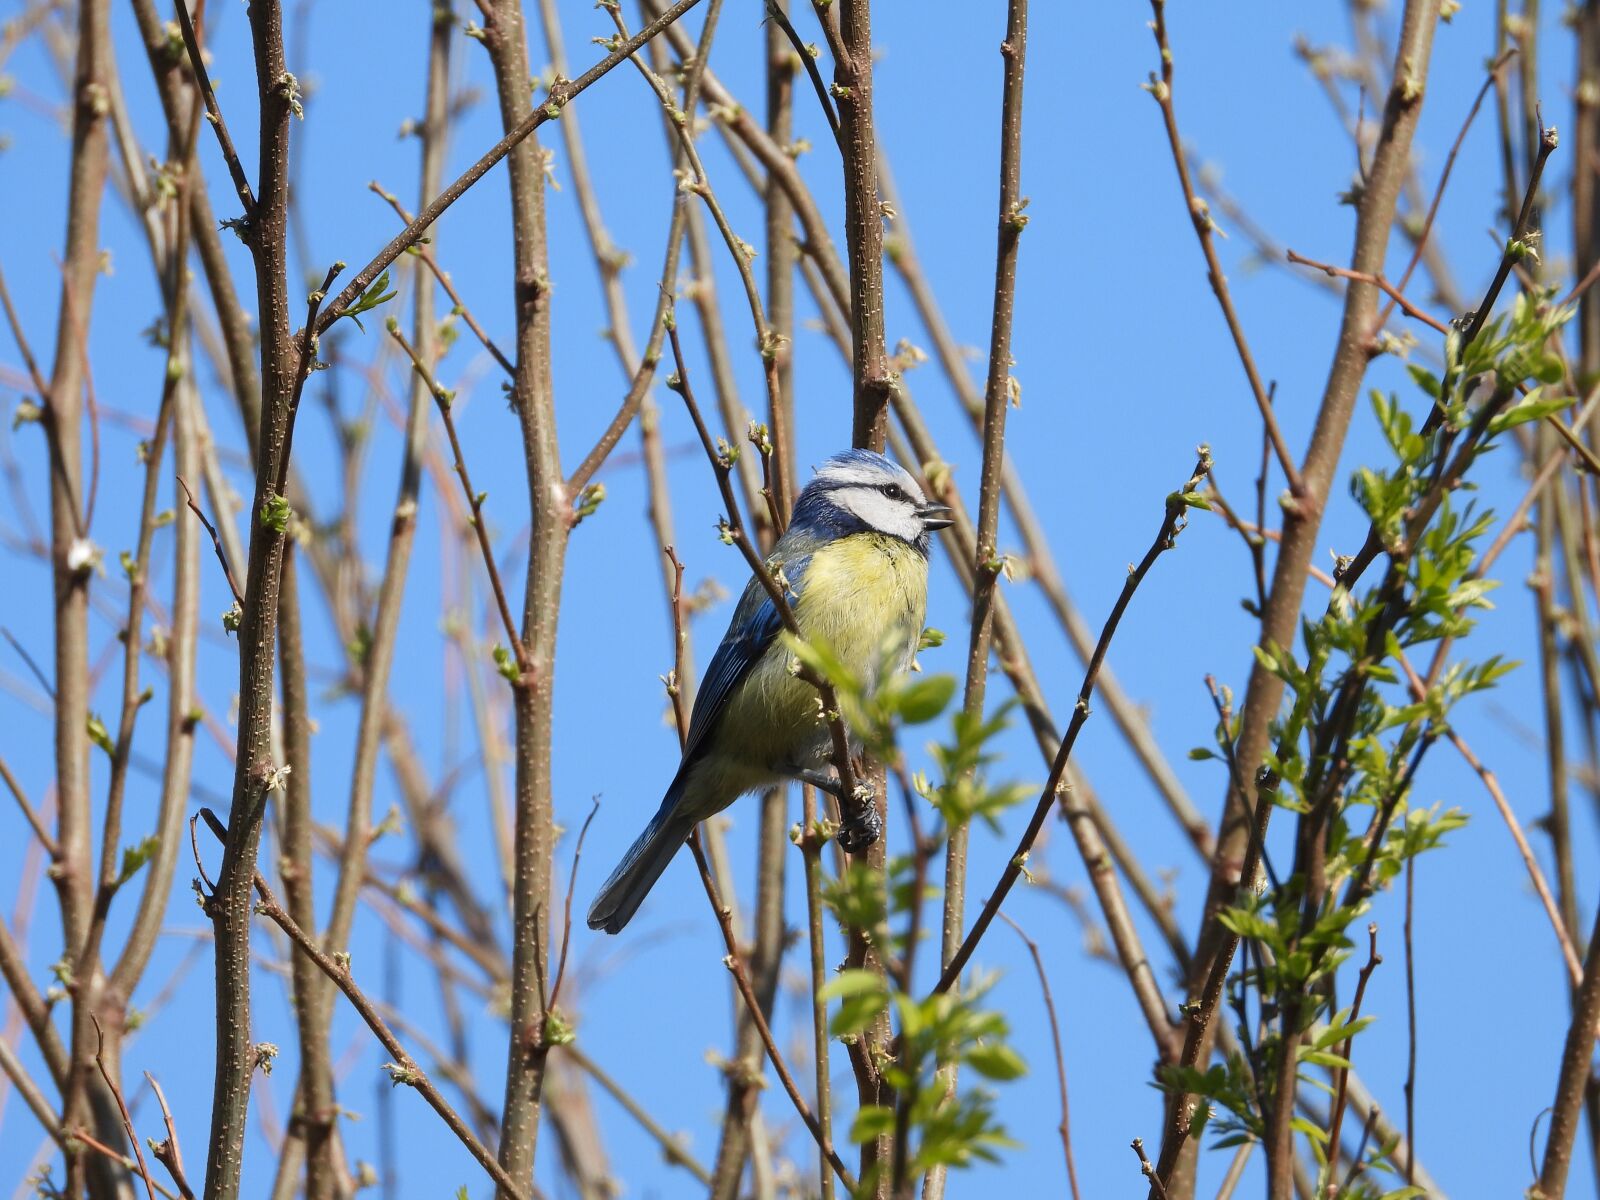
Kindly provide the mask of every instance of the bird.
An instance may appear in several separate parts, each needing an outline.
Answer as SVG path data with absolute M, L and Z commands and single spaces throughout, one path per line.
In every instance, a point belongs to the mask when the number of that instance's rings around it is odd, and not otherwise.
M 869 692 L 910 666 L 924 626 L 931 533 L 952 524 L 950 508 L 928 500 L 910 473 L 882 454 L 854 448 L 828 457 L 796 500 L 790 523 L 766 560 L 773 577 L 783 588 L 802 637 L 824 643 Z M 752 575 L 735 609 L 728 629 L 706 669 L 692 711 L 680 765 L 658 809 L 597 894 L 587 914 L 588 927 L 616 934 L 626 925 L 697 824 L 724 809 L 742 794 L 792 778 L 826 786 L 823 770 L 831 763 L 832 735 L 820 716 L 817 691 L 792 670 L 792 654 L 780 637 L 783 621 L 761 581 Z

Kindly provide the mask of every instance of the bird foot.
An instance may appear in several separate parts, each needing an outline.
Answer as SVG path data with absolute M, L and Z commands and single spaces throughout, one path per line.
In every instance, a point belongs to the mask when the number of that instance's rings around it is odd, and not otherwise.
M 811 769 L 798 769 L 793 774 L 793 778 L 799 782 L 816 788 L 843 801 L 842 789 L 836 775 Z
M 845 814 L 837 835 L 839 844 L 848 854 L 854 855 L 862 853 L 878 841 L 882 834 L 883 822 L 876 806 L 870 799 L 855 813 Z

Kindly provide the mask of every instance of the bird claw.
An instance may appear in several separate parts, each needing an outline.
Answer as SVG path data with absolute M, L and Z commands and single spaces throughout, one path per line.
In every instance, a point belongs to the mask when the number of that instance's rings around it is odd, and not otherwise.
M 869 801 L 855 813 L 845 816 L 837 835 L 838 842 L 841 848 L 851 855 L 860 854 L 876 843 L 882 835 L 883 823 L 876 805 Z

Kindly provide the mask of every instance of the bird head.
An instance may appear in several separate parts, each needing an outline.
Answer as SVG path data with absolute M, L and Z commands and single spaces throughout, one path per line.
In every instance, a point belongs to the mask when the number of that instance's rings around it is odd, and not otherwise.
M 840 452 L 824 462 L 796 502 L 793 525 L 835 538 L 857 532 L 875 532 L 901 539 L 926 552 L 929 532 L 952 525 L 949 507 L 929 502 L 911 474 L 881 454 L 859 449 Z

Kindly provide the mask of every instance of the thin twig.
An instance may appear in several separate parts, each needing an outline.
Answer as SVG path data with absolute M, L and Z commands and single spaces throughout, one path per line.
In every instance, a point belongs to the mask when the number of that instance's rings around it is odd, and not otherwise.
M 173 1117 L 160 1082 L 148 1070 L 144 1074 L 154 1093 L 161 1109 L 167 1133 L 166 1139 L 152 1144 L 152 1151 L 155 1157 L 169 1171 L 184 1200 L 194 1200 L 194 1194 L 187 1180 L 183 1165 L 181 1149 Z
M 221 565 L 235 601 L 243 605 L 243 596 L 231 570 L 216 527 L 207 518 L 196 502 L 187 481 L 179 474 L 177 481 L 184 493 L 186 505 L 199 520 L 211 538 L 217 558 Z
M 525 677 L 530 669 L 525 645 L 512 615 L 504 586 L 501 580 L 482 511 L 487 494 L 475 491 L 466 466 L 451 411 L 454 394 L 437 382 L 429 368 L 395 323 L 390 323 L 388 332 L 404 351 L 435 401 L 444 423 L 454 456 L 454 467 L 471 511 L 471 519 L 502 623 L 521 676 Z
M 1061 1032 L 1055 1003 L 1038 945 L 1016 922 L 1002 910 L 998 916 L 1009 925 L 1025 943 L 1034 964 L 1040 983 L 1051 1031 L 1061 1107 L 1060 1133 L 1072 1200 L 1079 1200 L 1080 1192 L 1071 1144 L 1067 1076 Z
M 1327 1145 L 1331 1172 L 1332 1164 L 1336 1163 L 1341 1143 L 1340 1133 L 1347 1102 L 1349 1067 L 1336 1070 L 1333 1107 L 1330 1120 Z M 1368 959 L 1359 972 L 1348 1023 L 1353 1025 L 1359 1018 L 1367 986 L 1371 976 L 1384 959 L 1377 949 L 1377 924 L 1368 923 L 1369 951 Z M 1338 1053 L 1339 1057 L 1349 1062 L 1354 1033 L 1344 1037 Z
M 1073 713 L 1034 813 L 980 915 L 955 954 L 951 958 L 935 988 L 935 994 L 949 991 L 1017 879 L 1052 807 L 1056 804 L 1070 754 L 1090 711 L 1090 701 L 1101 664 L 1123 616 L 1137 588 L 1161 554 L 1172 547 L 1185 524 L 1189 499 L 1195 494 L 1211 468 L 1209 448 L 1201 446 L 1195 468 L 1188 480 L 1167 498 L 1164 519 L 1155 539 L 1138 566 L 1130 573 L 1105 624 L 1079 690 Z
M 750 1018 L 756 1026 L 771 1063 L 799 1115 L 848 1193 L 854 1194 L 856 1187 L 855 1179 L 838 1155 L 797 1086 L 781 1055 L 744 966 L 727 908 L 718 894 L 700 838 L 698 825 L 688 840 L 707 895 L 712 904 L 727 951 L 724 962 L 733 976 Z
M 1418 308 L 1405 297 L 1399 286 L 1391 284 L 1381 275 L 1356 271 L 1305 257 L 1288 248 L 1286 255 L 1289 262 L 1319 270 L 1331 277 L 1339 277 L 1367 283 L 1377 287 L 1391 298 L 1390 309 L 1397 305 L 1409 316 L 1425 324 L 1441 334 L 1448 335 L 1450 331 L 1449 326 Z
M 175 0 L 175 7 L 188 58 L 206 109 L 207 119 L 213 128 L 237 195 L 243 207 L 246 229 L 253 223 L 256 215 L 257 203 L 226 125 L 204 62 L 204 53 L 185 0 Z
M 1157 1200 L 1167 1200 L 1168 1195 L 1166 1187 L 1147 1157 L 1141 1138 L 1135 1137 L 1131 1142 L 1131 1147 L 1139 1161 L 1141 1173 L 1148 1179 L 1151 1190 Z
M 347 959 L 337 963 L 325 954 L 315 940 L 302 930 L 278 901 L 261 873 L 253 873 L 253 884 L 259 898 L 257 910 L 280 928 L 301 951 L 308 956 L 347 998 L 370 1029 L 394 1059 L 389 1070 L 395 1084 L 414 1086 L 472 1156 L 503 1191 L 515 1200 L 522 1200 L 525 1193 L 461 1119 L 425 1073 L 409 1055 L 373 1005 L 353 980 Z M 200 813 L 214 833 L 224 836 L 224 828 L 208 808 Z
M 467 326 L 508 377 L 515 375 L 515 368 L 509 359 L 499 348 L 477 320 L 458 292 L 448 272 L 443 270 L 431 246 L 425 242 L 418 242 L 414 247 L 421 259 L 444 289 L 454 305 L 454 311 L 460 315 Z M 376 180 L 368 184 L 370 190 L 390 204 L 403 223 L 409 226 L 414 218 L 396 195 L 386 190 Z
M 44 691 L 52 701 L 56 701 L 56 690 L 39 664 L 8 628 L 0 626 L 0 633 L 22 659 Z
M 599 808 L 599 801 L 597 796 L 592 802 L 591 809 L 580 829 L 574 850 L 564 907 L 564 924 L 557 968 L 551 988 L 548 1007 L 554 1010 L 565 974 L 572 924 L 572 904 L 579 864 L 585 839 Z
M 797 56 L 802 63 L 812 83 L 820 105 L 826 117 L 836 143 L 841 143 L 842 136 L 839 118 L 817 65 L 813 48 L 804 44 L 781 6 L 773 0 L 766 0 L 767 17 L 778 26 L 791 43 Z
M 150 1177 L 144 1157 L 143 1147 L 133 1126 L 131 1116 L 121 1090 L 114 1081 L 104 1059 L 104 1034 L 98 1018 L 90 1014 L 96 1033 L 97 1041 L 94 1062 L 105 1085 L 115 1101 L 121 1118 L 124 1130 L 133 1148 L 138 1164 L 138 1173 L 145 1182 L 148 1200 L 155 1200 L 154 1185 Z
M 1212 235 L 1215 225 L 1204 202 L 1196 194 L 1182 146 L 1172 95 L 1174 67 L 1165 21 L 1165 0 L 1152 0 L 1153 19 L 1152 26 L 1160 59 L 1160 79 L 1153 74 L 1148 88 L 1159 103 L 1169 145 L 1190 219 L 1206 261 L 1208 278 L 1225 320 L 1280 465 L 1292 493 L 1298 497 L 1303 491 L 1299 470 L 1278 425 L 1271 401 L 1255 364 L 1216 252 Z
M 679 0 L 578 78 L 571 81 L 561 81 L 551 89 L 545 101 L 500 140 L 428 205 L 360 271 L 320 315 L 315 329 L 319 335 L 340 318 L 385 269 L 421 237 L 438 218 L 494 166 L 544 123 L 559 116 L 561 109 L 701 1 Z
M 52 860 L 59 858 L 59 848 L 41 816 L 31 803 L 3 758 L 0 758 L 0 775 L 18 803 L 29 825 Z
M 667 1162 L 686 1169 L 703 1185 L 710 1186 L 712 1174 L 688 1153 L 679 1140 L 660 1125 L 637 1101 L 634 1097 L 582 1050 L 577 1043 L 573 1042 L 560 1047 L 556 1053 L 570 1058 L 625 1109 L 659 1145 Z
M 1488 72 L 1446 158 L 1441 174 L 1422 227 L 1414 240 L 1413 253 L 1396 287 L 1396 292 L 1403 293 L 1428 244 L 1437 212 L 1457 156 L 1488 92 L 1507 63 L 1518 53 L 1514 47 L 1507 49 L 1489 65 Z M 1391 302 L 1377 318 L 1374 328 L 1381 328 L 1388 320 L 1398 300 L 1391 294 Z

